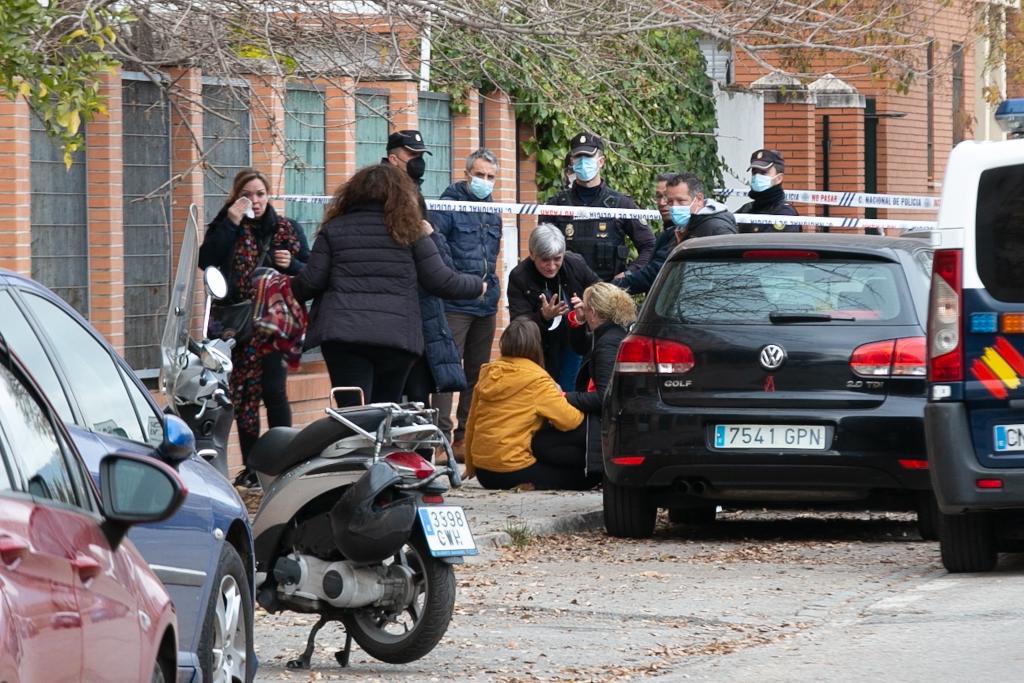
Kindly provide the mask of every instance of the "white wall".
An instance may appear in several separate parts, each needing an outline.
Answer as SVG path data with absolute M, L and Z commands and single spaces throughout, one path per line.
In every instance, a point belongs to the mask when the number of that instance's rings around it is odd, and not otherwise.
M 764 132 L 763 98 L 761 93 L 737 90 L 722 90 L 715 83 L 715 93 L 717 120 L 716 136 L 719 154 L 724 163 L 723 174 L 726 188 L 746 188 L 749 178 L 747 171 L 751 154 L 763 146 Z M 726 203 L 731 210 L 735 210 L 749 199 L 744 194 L 737 197 L 731 197 Z

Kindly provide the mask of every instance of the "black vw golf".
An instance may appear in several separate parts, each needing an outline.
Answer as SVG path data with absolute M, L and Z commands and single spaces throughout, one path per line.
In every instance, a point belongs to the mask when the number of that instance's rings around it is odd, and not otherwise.
M 935 539 L 937 512 L 929 481 L 923 430 L 926 361 L 924 332 L 932 253 L 928 234 L 900 238 L 817 234 L 787 235 L 751 234 L 697 239 L 673 251 L 644 304 L 635 328 L 620 346 L 613 380 L 605 400 L 603 444 L 605 465 L 604 514 L 607 531 L 614 536 L 645 537 L 652 535 L 658 508 L 668 508 L 671 521 L 696 524 L 713 522 L 717 506 L 750 507 L 862 502 L 865 507 L 917 509 L 921 536 Z

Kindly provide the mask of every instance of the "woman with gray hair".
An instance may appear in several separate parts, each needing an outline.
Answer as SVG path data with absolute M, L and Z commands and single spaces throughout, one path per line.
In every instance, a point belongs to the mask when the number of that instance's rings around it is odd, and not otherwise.
M 521 261 L 510 273 L 507 293 L 511 319 L 526 315 L 536 322 L 541 332 L 545 368 L 564 390 L 571 391 L 580 357 L 572 351 L 569 340 L 570 325 L 567 314 L 576 306 L 585 289 L 600 280 L 580 255 L 566 251 L 565 237 L 557 227 L 547 222 L 536 227 L 529 238 L 529 256 Z

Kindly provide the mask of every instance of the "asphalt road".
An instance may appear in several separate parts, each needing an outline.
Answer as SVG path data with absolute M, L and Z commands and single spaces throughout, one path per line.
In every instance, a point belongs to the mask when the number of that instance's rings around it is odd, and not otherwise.
M 998 571 L 987 575 L 948 576 L 939 563 L 937 544 L 920 541 L 910 514 L 813 514 L 729 513 L 704 530 L 662 524 L 651 541 L 614 541 L 597 532 L 530 539 L 524 546 L 503 549 L 488 563 L 460 566 L 457 612 L 446 637 L 428 657 L 404 667 L 380 664 L 354 648 L 350 670 L 340 670 L 332 655 L 343 643 L 343 630 L 322 630 L 312 672 L 289 672 L 283 664 L 302 649 L 312 618 L 257 612 L 256 646 L 262 663 L 257 680 L 434 681 L 626 681 L 649 677 L 665 680 L 754 681 L 867 681 L 1020 680 L 1024 675 L 1024 653 L 1018 644 L 1024 628 L 1024 556 L 1003 556 Z

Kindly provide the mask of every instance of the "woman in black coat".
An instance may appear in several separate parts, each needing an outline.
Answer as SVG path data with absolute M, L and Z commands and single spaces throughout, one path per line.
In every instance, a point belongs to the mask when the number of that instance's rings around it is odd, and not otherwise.
M 580 427 L 570 432 L 563 432 L 546 425 L 534 436 L 532 447 L 534 453 L 542 453 L 547 460 L 555 459 L 564 463 L 574 463 L 584 471 L 593 485 L 600 483 L 603 472 L 601 437 L 601 418 L 604 396 L 611 381 L 619 345 L 628 333 L 628 328 L 636 319 L 635 305 L 631 297 L 616 286 L 609 283 L 600 282 L 586 289 L 581 302 L 570 317 L 577 326 L 573 330 L 574 341 L 587 349 L 575 381 L 575 390 L 565 394 L 569 403 L 585 414 L 586 418 Z M 585 320 L 589 334 L 583 329 L 580 317 Z
M 443 264 L 419 208 L 416 188 L 406 173 L 389 165 L 379 164 L 364 168 L 338 189 L 328 206 L 306 268 L 291 281 L 294 295 L 301 300 L 313 298 L 306 347 L 320 345 L 333 386 L 361 387 L 365 402 L 399 402 L 409 370 L 424 350 L 424 343 L 417 283 L 434 295 L 462 300 L 480 295 L 486 286 L 479 277 L 460 274 Z M 339 405 L 357 405 L 360 399 L 354 393 L 338 396 Z

